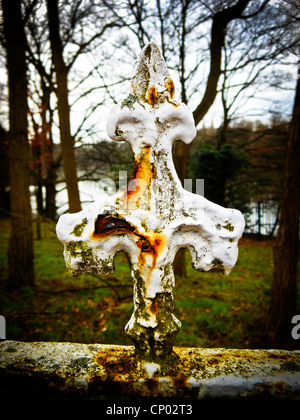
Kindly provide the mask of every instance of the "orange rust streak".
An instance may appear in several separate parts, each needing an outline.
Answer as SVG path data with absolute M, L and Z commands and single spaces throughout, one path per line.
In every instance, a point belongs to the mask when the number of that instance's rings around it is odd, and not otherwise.
M 126 198 L 128 202 L 135 194 L 137 194 L 141 189 L 141 185 L 140 187 L 138 179 L 132 179 L 130 182 L 130 188 L 127 187 L 126 192 Z
M 164 235 L 153 232 L 148 235 L 142 234 L 138 231 L 136 227 L 132 225 L 124 219 L 119 216 L 118 217 L 114 217 L 110 215 L 102 214 L 98 216 L 98 217 L 95 223 L 94 231 L 91 238 L 95 238 L 106 237 L 115 234 L 124 233 L 136 235 L 137 239 L 136 243 L 140 250 L 139 260 L 141 264 L 145 264 L 145 254 L 152 255 L 153 260 L 152 265 L 152 269 L 154 269 L 156 265 L 157 258 L 165 245 L 167 241 Z
M 144 259 L 145 254 L 149 254 L 152 255 L 153 260 L 152 261 L 152 269 L 154 269 L 156 265 L 157 259 L 160 253 L 164 247 L 166 243 L 167 242 L 165 236 L 161 234 L 152 233 L 152 234 L 142 236 L 143 240 L 139 240 L 137 243 L 141 250 L 139 257 L 139 260 L 141 264 L 145 264 L 145 257 Z
M 153 233 L 151 238 L 151 235 L 149 239 L 149 240 L 152 246 L 152 247 L 155 251 L 156 255 L 158 255 L 161 251 L 163 247 L 164 247 L 166 243 L 166 238 L 163 236 L 165 235 Z
M 148 101 L 151 105 L 157 100 L 158 94 L 156 88 L 153 86 L 149 88 L 147 93 L 148 95 Z
M 103 215 L 99 215 L 95 223 L 95 227 L 92 237 L 97 238 L 103 236 L 107 236 L 113 233 L 121 233 L 125 232 L 130 233 L 130 232 L 134 233 L 135 229 L 130 223 L 123 219 L 110 216 Z
M 165 85 L 167 88 L 170 94 L 171 99 L 173 99 L 175 91 L 175 89 L 174 85 L 173 80 L 169 79 L 167 79 L 165 83 Z
M 156 314 L 157 312 L 158 306 L 157 308 L 157 303 L 158 302 L 154 301 L 151 306 L 151 310 L 153 314 Z
M 143 197 L 147 187 L 150 191 L 151 181 L 154 177 L 154 170 L 153 165 L 150 160 L 151 149 L 150 145 L 143 150 L 143 152 L 136 158 L 132 173 L 129 180 L 128 184 L 125 190 L 122 191 L 120 199 L 123 201 L 127 200 L 127 204 L 134 196 L 135 202 L 131 205 L 136 205 L 138 200 Z

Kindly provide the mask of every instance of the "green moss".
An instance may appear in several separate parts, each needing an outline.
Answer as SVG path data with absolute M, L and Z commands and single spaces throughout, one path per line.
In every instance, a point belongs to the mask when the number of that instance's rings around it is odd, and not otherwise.
M 69 252 L 70 256 L 74 258 L 75 258 L 79 255 L 78 254 L 79 252 L 83 261 L 89 260 L 94 257 L 93 256 L 93 249 L 86 244 L 86 242 L 82 241 L 71 241 L 67 243 L 65 247 L 67 252 Z
M 70 365 L 73 368 L 85 368 L 87 367 L 90 360 L 90 358 L 88 357 L 80 357 L 76 359 L 72 359 Z
M 138 70 L 137 75 L 138 88 L 140 95 L 140 99 L 144 101 L 146 101 L 146 94 L 149 86 L 150 76 L 150 71 L 148 66 L 145 62 L 145 60 L 141 60 Z
M 131 109 L 133 108 L 134 103 L 138 101 L 138 97 L 134 94 L 130 94 L 122 101 L 121 105 L 121 109 L 126 106 L 127 107 Z
M 292 372 L 299 372 L 300 370 L 300 366 L 296 363 L 293 361 L 287 361 L 283 363 L 282 363 L 280 367 L 285 370 Z
M 119 128 L 118 124 L 115 129 L 115 136 L 122 136 L 123 135 L 123 131 L 119 129 Z
M 71 272 L 74 275 L 79 275 L 86 271 L 90 273 L 100 273 L 106 275 L 114 272 L 113 256 L 102 260 L 97 258 L 94 253 L 94 249 L 90 246 L 84 241 L 70 241 L 65 245 L 65 249 L 68 254 L 69 263 L 71 263 L 71 259 L 80 257 L 80 260 L 77 261 L 77 269 Z
M 220 225 L 222 224 L 216 224 L 215 226 L 217 230 L 221 230 L 222 228 L 222 227 L 227 230 L 231 232 L 234 231 L 234 227 L 230 224 L 232 223 L 226 222 L 228 223 L 222 226 Z
M 231 232 L 234 231 L 234 227 L 231 225 L 232 224 L 228 222 L 227 224 L 222 227 L 225 229 L 226 229 Z
M 148 233 L 149 229 L 147 225 L 147 220 L 143 220 L 141 221 L 141 225 L 146 233 L 147 231 Z
M 142 302 L 144 300 L 145 292 L 146 294 L 145 286 L 145 282 L 142 276 L 141 275 L 139 270 L 134 270 L 133 272 L 133 276 L 135 284 L 137 295 L 138 301 Z
M 218 259 L 214 259 L 212 262 L 213 268 L 209 271 L 214 271 L 222 273 L 224 273 L 224 269 L 222 261 L 221 261 Z
M 87 218 L 84 218 L 81 223 L 76 225 L 71 233 L 72 234 L 77 237 L 80 237 L 82 234 L 85 227 L 88 223 L 88 222 Z
M 104 275 L 109 274 L 114 272 L 114 265 L 113 258 L 111 257 L 106 260 L 102 260 L 98 261 L 98 268 L 101 268 L 101 273 Z

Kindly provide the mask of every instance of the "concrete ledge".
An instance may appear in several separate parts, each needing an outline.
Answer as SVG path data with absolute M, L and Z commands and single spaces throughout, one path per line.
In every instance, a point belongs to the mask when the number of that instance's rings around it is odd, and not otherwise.
M 138 398 L 151 397 L 159 398 L 206 399 L 214 398 L 231 399 L 300 399 L 300 351 L 267 350 L 210 349 L 174 347 L 174 358 L 159 364 L 136 360 L 133 346 L 67 343 L 2 341 L 0 345 L 0 390 L 2 396 L 13 392 L 36 393 L 59 393 L 59 395 L 73 395 L 89 397 L 97 396 Z

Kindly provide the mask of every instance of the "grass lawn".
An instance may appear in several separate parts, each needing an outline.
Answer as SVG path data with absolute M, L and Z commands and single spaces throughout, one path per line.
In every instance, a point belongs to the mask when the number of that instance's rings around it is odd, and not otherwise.
M 42 222 L 42 240 L 35 240 L 35 262 L 36 284 L 34 289 L 25 288 L 20 293 L 6 293 L 4 287 L 7 271 L 7 247 L 10 227 L 8 219 L 0 219 L 1 236 L 0 241 L 0 314 L 6 317 L 7 339 L 26 341 L 66 341 L 88 343 L 119 344 L 133 344 L 124 333 L 124 328 L 130 317 L 133 309 L 131 276 L 126 256 L 122 253 L 117 254 L 115 261 L 115 273 L 106 277 L 90 275 L 85 275 L 75 278 L 66 270 L 62 252 L 63 248 L 55 235 L 55 224 L 51 222 Z M 187 266 L 187 278 L 177 278 L 175 290 L 175 314 L 182 324 L 181 329 L 176 338 L 175 345 L 189 347 L 261 348 L 266 347 L 262 338 L 264 331 L 264 324 L 270 300 L 273 270 L 272 242 L 241 238 L 239 249 L 239 259 L 231 274 L 227 276 L 217 273 L 198 273 L 191 268 L 189 254 L 186 252 Z M 298 313 L 300 313 L 300 297 L 298 292 Z

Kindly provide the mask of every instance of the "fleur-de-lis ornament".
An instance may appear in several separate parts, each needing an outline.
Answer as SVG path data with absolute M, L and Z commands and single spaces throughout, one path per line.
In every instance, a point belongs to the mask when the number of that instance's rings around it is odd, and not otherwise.
M 157 45 L 149 42 L 142 50 L 135 65 L 132 81 L 132 91 L 123 102 L 112 109 L 107 122 L 107 133 L 113 140 L 129 142 L 134 154 L 135 162 L 127 187 L 114 195 L 94 202 L 79 213 L 62 215 L 57 223 L 57 234 L 64 247 L 64 254 L 67 267 L 75 276 L 87 272 L 104 275 L 114 272 L 114 256 L 119 251 L 127 252 L 130 260 L 133 283 L 134 311 L 124 330 L 134 342 L 137 354 L 144 359 L 158 360 L 171 354 L 175 338 L 181 324 L 174 314 L 174 303 L 173 290 L 175 285 L 173 262 L 177 252 L 181 247 L 189 249 L 193 268 L 200 271 L 218 270 L 228 274 L 236 262 L 238 254 L 238 242 L 243 232 L 245 222 L 241 212 L 224 208 L 184 189 L 177 175 L 172 158 L 172 146 L 176 139 L 188 144 L 195 138 L 196 130 L 192 114 L 188 107 L 174 99 L 174 85 L 164 60 Z

